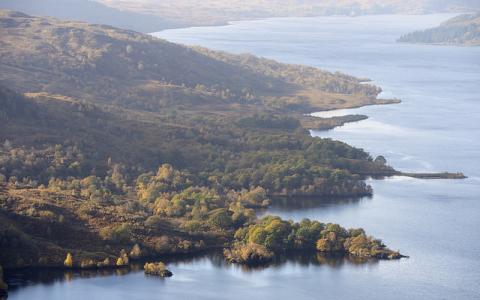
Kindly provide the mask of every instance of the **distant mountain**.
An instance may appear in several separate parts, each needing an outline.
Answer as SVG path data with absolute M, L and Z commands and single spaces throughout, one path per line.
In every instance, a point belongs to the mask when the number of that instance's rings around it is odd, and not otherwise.
M 145 33 L 159 31 L 164 29 L 181 27 L 225 24 L 230 21 L 272 17 L 292 17 L 334 15 L 399 14 L 414 14 L 444 12 L 461 12 L 475 10 L 480 10 L 480 1 L 474 0 L 262 0 L 231 0 L 227 1 L 205 0 L 165 0 L 161 1 L 153 0 L 0 0 L 0 9 L 7 9 L 19 11 L 38 16 L 48 16 L 97 24 L 102 24 Z
M 480 46 L 480 13 L 475 14 L 464 14 L 453 18 L 443 23 L 437 27 L 421 31 L 417 31 L 412 33 L 407 34 L 399 38 L 398 42 L 431 44 L 451 45 L 474 46 Z
M 108 6 L 131 11 L 150 13 L 160 16 L 167 17 L 184 22 L 185 20 L 196 25 L 206 25 L 223 24 L 229 21 L 273 17 L 293 17 L 335 15 L 397 14 L 416 14 L 442 12 L 462 12 L 480 8 L 480 1 L 474 0 L 261 0 L 231 0 L 227 1 L 209 0 L 166 0 L 162 1 L 152 0 L 95 0 Z
M 182 27 L 189 23 L 180 22 L 171 20 L 167 17 L 161 17 L 146 13 L 138 13 L 131 11 L 124 11 L 103 5 L 104 4 L 89 0 L 0 0 L 0 9 L 7 9 L 24 12 L 32 15 L 41 16 L 48 16 L 67 19 L 87 22 L 95 24 L 102 24 L 143 32 L 152 32 L 167 28 Z

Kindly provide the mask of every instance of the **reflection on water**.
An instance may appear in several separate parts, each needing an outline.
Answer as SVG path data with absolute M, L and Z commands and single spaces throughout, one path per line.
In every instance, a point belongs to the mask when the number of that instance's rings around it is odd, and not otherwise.
M 361 258 L 349 255 L 333 254 L 324 254 L 313 251 L 297 251 L 279 255 L 270 264 L 252 266 L 240 265 L 234 265 L 227 262 L 220 251 L 215 252 L 192 255 L 185 255 L 181 257 L 161 259 L 168 264 L 166 265 L 172 266 L 174 271 L 176 266 L 191 265 L 197 265 L 206 260 L 216 269 L 222 269 L 233 268 L 247 274 L 261 271 L 270 268 L 274 269 L 284 267 L 287 263 L 301 267 L 322 266 L 333 268 L 339 268 L 347 265 L 349 266 L 376 265 L 379 261 L 375 259 Z M 135 273 L 143 272 L 143 264 L 139 263 L 134 263 L 127 267 L 118 269 L 86 270 L 67 270 L 52 268 L 9 270 L 6 271 L 6 281 L 9 286 L 9 292 L 14 294 L 16 290 L 29 286 L 40 285 L 44 287 L 48 287 L 59 283 L 82 279 L 109 277 L 120 277 Z M 168 278 L 156 277 L 145 275 L 145 278 L 152 278 L 155 280 L 169 280 Z
M 302 211 L 321 208 L 325 209 L 332 208 L 336 206 L 348 206 L 357 205 L 364 201 L 368 201 L 371 200 L 371 197 L 276 197 L 272 199 L 271 206 L 267 209 L 258 210 L 257 215 L 262 216 L 268 214 L 280 214 L 283 212 L 294 211 Z
M 133 265 L 129 268 L 94 270 L 74 270 L 74 271 L 58 269 L 46 269 L 48 268 L 32 269 L 6 270 L 6 281 L 9 286 L 9 292 L 14 291 L 21 287 L 40 284 L 44 286 L 48 286 L 58 282 L 68 282 L 75 279 L 84 278 L 100 277 L 121 276 L 125 275 L 132 271 L 138 271 L 142 269 L 141 265 Z

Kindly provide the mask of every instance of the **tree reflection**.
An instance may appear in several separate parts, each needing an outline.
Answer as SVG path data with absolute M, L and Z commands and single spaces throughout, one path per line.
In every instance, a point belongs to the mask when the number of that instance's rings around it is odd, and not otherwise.
M 296 264 L 304 267 L 315 266 L 326 266 L 334 268 L 339 268 L 348 265 L 373 265 L 378 264 L 379 260 L 371 258 L 360 258 L 352 255 L 336 254 L 326 254 L 314 252 L 296 251 L 277 256 L 276 256 L 275 260 L 268 264 L 251 266 L 241 265 L 238 266 L 242 271 L 251 272 L 262 270 L 268 268 L 278 268 L 288 263 Z M 223 260 L 223 264 L 228 264 L 228 263 Z
M 328 255 L 315 252 L 292 252 L 277 256 L 271 263 L 264 265 L 251 266 L 231 264 L 226 261 L 222 254 L 222 250 L 206 253 L 201 253 L 193 255 L 183 255 L 179 257 L 165 257 L 161 260 L 171 265 L 186 264 L 194 265 L 203 261 L 209 261 L 216 268 L 233 268 L 250 273 L 260 271 L 269 268 L 279 268 L 288 263 L 295 264 L 307 267 L 312 266 L 327 266 L 333 268 L 340 268 L 346 265 L 370 265 L 377 264 L 378 260 L 339 254 L 332 254 Z M 66 271 L 61 269 L 31 269 L 9 270 L 6 274 L 6 280 L 9 285 L 9 290 L 12 291 L 27 286 L 40 284 L 45 285 L 52 285 L 57 282 L 70 281 L 80 278 L 107 277 L 108 276 L 123 276 L 130 273 L 143 272 L 143 263 L 135 263 L 126 268 L 114 269 L 88 270 L 70 270 Z
M 271 204 L 270 208 L 262 210 L 258 210 L 260 215 L 268 213 L 266 212 L 270 209 L 275 211 L 286 211 L 290 212 L 296 210 L 304 210 L 324 207 L 345 205 L 358 204 L 365 200 L 371 199 L 371 197 L 274 197 Z

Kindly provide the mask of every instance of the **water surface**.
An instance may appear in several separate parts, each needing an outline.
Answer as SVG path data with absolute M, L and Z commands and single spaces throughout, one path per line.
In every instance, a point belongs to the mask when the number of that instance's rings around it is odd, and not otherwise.
M 370 198 L 336 200 L 332 199 L 307 199 L 294 202 L 276 201 L 268 212 L 296 220 L 307 217 L 327 222 L 337 222 L 348 227 L 363 227 L 372 235 L 383 238 L 386 244 L 409 255 L 409 259 L 373 262 L 360 264 L 349 260 L 312 258 L 289 259 L 270 268 L 251 270 L 226 264 L 219 256 L 202 256 L 190 260 L 176 261 L 168 264 L 175 275 L 167 280 L 145 277 L 140 270 L 110 276 L 87 276 L 58 274 L 50 277 L 19 275 L 12 277 L 10 283 L 17 287 L 8 299 L 288 299 L 480 299 L 480 124 L 480 48 L 426 46 L 395 43 L 396 38 L 409 31 L 436 26 L 451 15 L 429 15 L 425 16 L 392 16 L 292 18 L 237 22 L 227 26 L 192 28 L 165 31 L 157 34 L 174 42 L 202 46 L 238 53 L 248 52 L 285 62 L 306 64 L 369 78 L 384 89 L 382 96 L 400 98 L 403 102 L 398 105 L 374 106 L 356 109 L 351 112 L 369 115 L 369 119 L 324 132 L 312 132 L 313 135 L 341 140 L 377 155 L 384 155 L 392 166 L 404 171 L 462 171 L 470 177 L 466 180 L 422 180 L 396 177 L 385 180 L 369 180 L 374 189 L 374 196 Z M 344 111 L 327 114 L 350 113 Z

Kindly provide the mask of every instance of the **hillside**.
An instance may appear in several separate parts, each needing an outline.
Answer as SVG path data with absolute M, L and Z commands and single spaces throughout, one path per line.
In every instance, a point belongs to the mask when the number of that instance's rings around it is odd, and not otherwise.
M 475 14 L 464 14 L 453 18 L 441 24 L 440 26 L 426 30 L 409 33 L 399 38 L 398 42 L 446 45 L 479 46 L 480 46 L 480 13 Z
M 475 0 L 448 0 L 444 1 L 432 0 L 262 0 L 233 0 L 229 1 L 217 0 L 208 0 L 204 1 L 192 0 L 163 1 L 149 0 L 133 1 L 129 0 L 96 0 L 111 7 L 132 11 L 152 14 L 160 16 L 167 16 L 175 20 L 186 20 L 195 25 L 207 25 L 224 24 L 230 21 L 274 17 L 294 17 L 336 15 L 396 14 L 416 14 L 441 12 L 464 11 L 475 9 L 480 9 L 480 3 Z
M 360 79 L 303 66 L 287 65 L 249 55 L 235 55 L 177 45 L 146 35 L 105 26 L 29 16 L 19 12 L 1 11 L 0 20 L 0 179 L 0 264 L 7 267 L 38 266 L 61 266 L 67 253 L 72 253 L 76 267 L 114 267 L 119 251 L 139 244 L 145 256 L 191 252 L 231 245 L 235 231 L 257 223 L 254 209 L 268 207 L 272 197 L 347 197 L 372 195 L 372 189 L 364 181 L 365 176 L 389 176 L 397 173 L 381 158 L 374 159 L 366 152 L 336 141 L 311 137 L 305 127 L 313 122 L 303 116 L 304 111 L 390 102 L 376 99 L 379 88 L 361 83 Z M 327 224 L 315 223 L 313 237 L 304 247 L 314 247 L 316 240 L 323 236 L 318 229 L 326 228 Z M 368 255 L 388 257 L 379 243 L 365 243 L 378 250 L 365 249 Z M 282 246 L 286 250 L 298 244 L 291 240 Z M 332 126 L 330 122 L 313 124 L 317 126 Z M 117 265 L 124 266 L 124 254 Z M 303 225 L 297 224 L 289 230 L 296 230 Z M 349 232 L 343 238 L 353 238 Z
M 137 13 L 133 11 L 126 11 L 106 6 L 100 3 L 89 0 L 44 0 L 40 1 L 36 0 L 2 0 L 0 3 L 0 9 L 6 9 L 16 11 L 20 11 L 37 16 L 50 16 L 65 19 L 81 21 L 96 24 L 108 25 L 131 30 L 147 33 L 161 30 L 167 28 L 172 28 L 188 26 L 190 24 L 188 20 L 180 21 L 176 21 L 164 16 L 157 16 L 146 13 Z
M 234 55 L 186 47 L 135 32 L 116 29 L 111 27 L 46 18 L 31 17 L 20 13 L 3 11 L 0 15 L 2 41 L 0 51 L 0 81 L 20 92 L 56 94 L 73 98 L 153 111 L 175 106 L 192 106 L 224 107 L 236 104 L 271 104 L 277 108 L 295 107 L 306 111 L 380 103 L 376 98 L 381 89 L 361 83 L 360 80 L 343 74 L 335 74 L 308 67 L 282 64 L 248 55 Z

